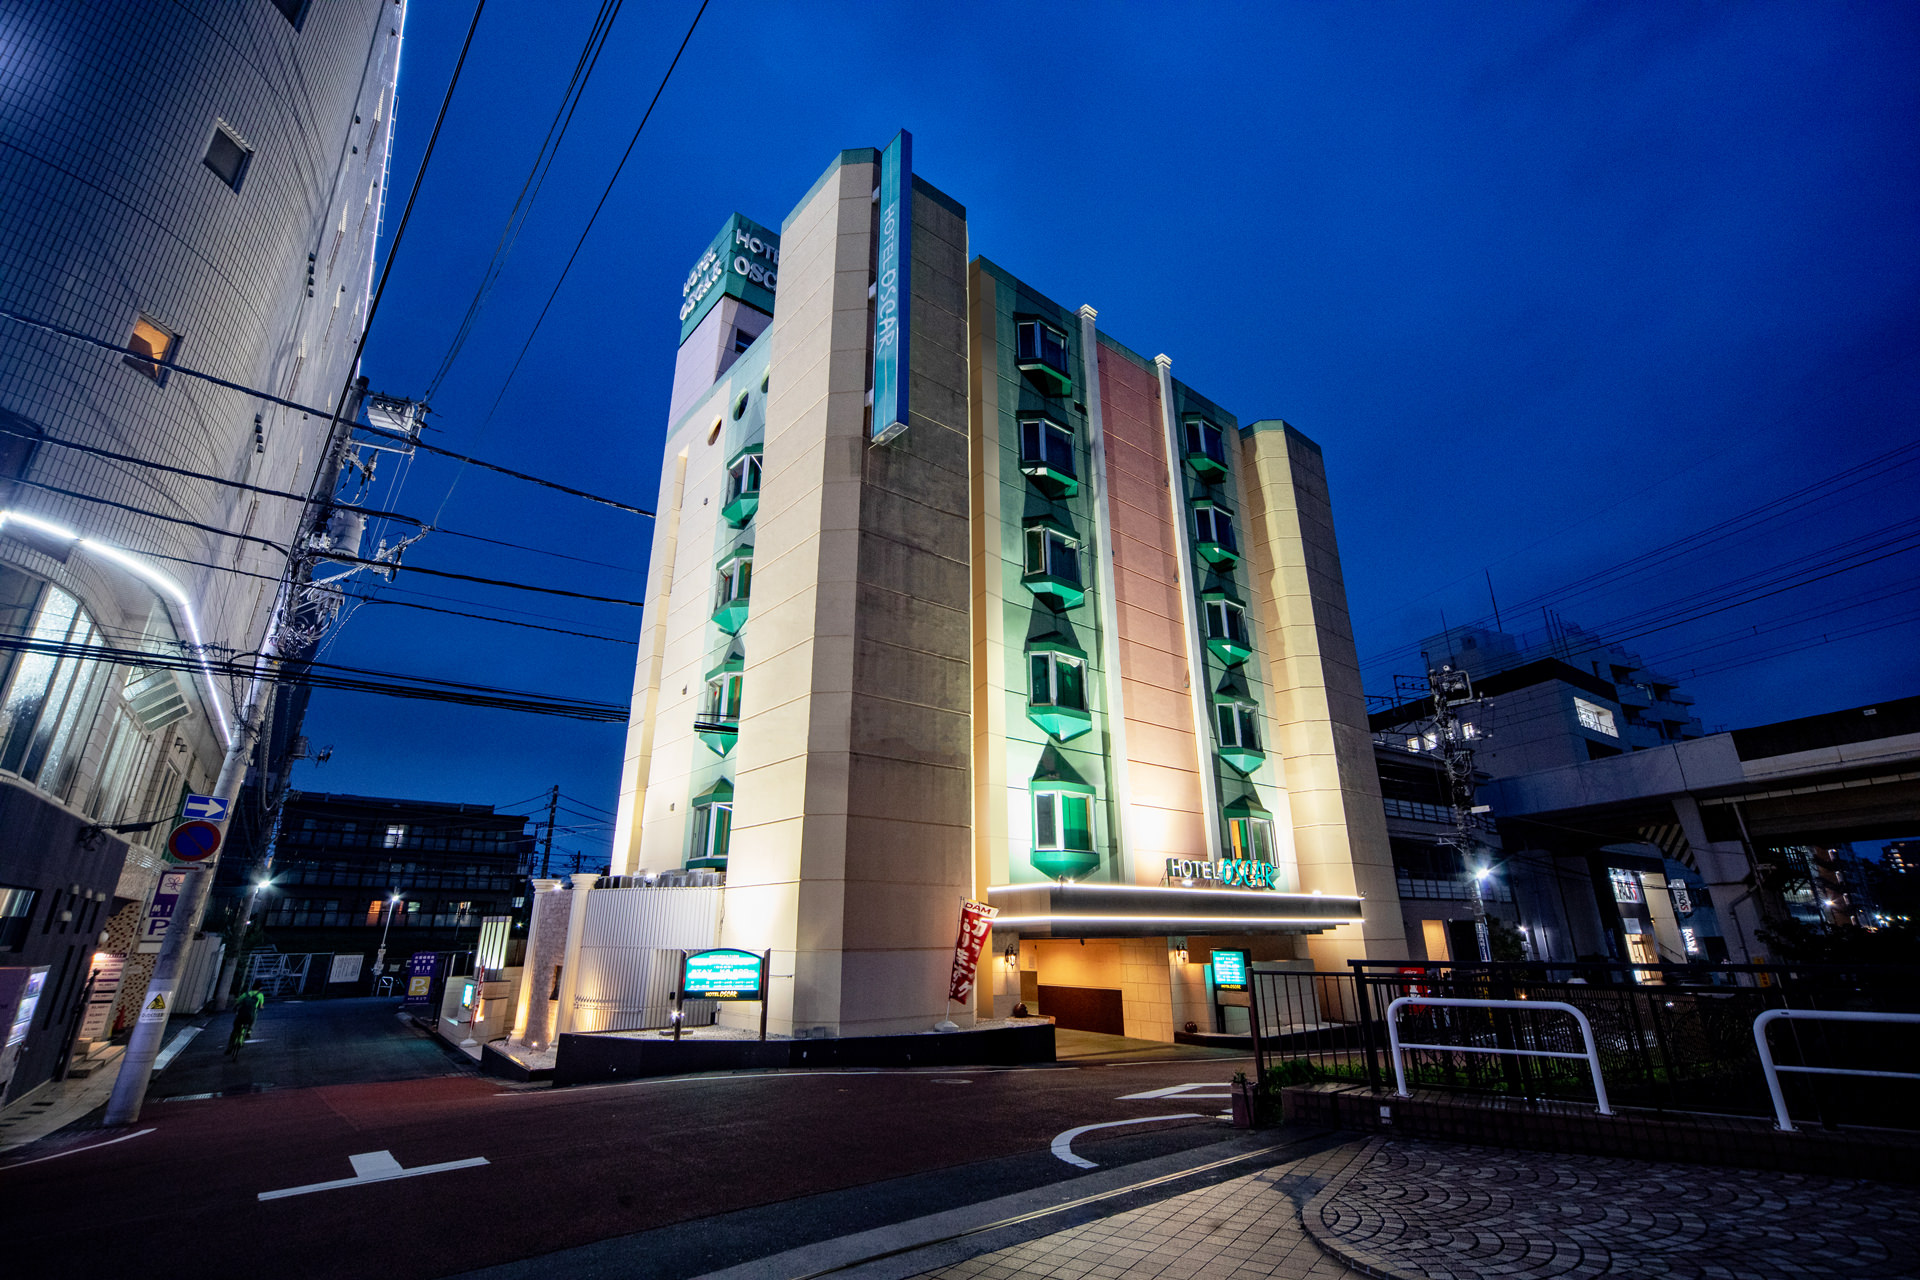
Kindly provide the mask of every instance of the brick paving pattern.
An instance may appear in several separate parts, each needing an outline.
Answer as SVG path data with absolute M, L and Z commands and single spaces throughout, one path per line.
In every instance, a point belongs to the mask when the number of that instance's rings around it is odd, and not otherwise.
M 1402 1280 L 1584 1280 L 1588 1277 L 1681 1277 L 1717 1280 L 1804 1280 L 1809 1277 L 1920 1278 L 1920 1191 L 1860 1180 L 1492 1149 L 1412 1140 L 1366 1140 L 928 1272 L 924 1280 L 1353 1280 L 1368 1276 Z
M 1452 1280 L 1496 1276 L 1521 1280 L 1613 1276 L 1785 1280 L 1812 1277 L 1920 1277 L 1920 1193 L 1909 1187 L 1817 1176 L 1482 1148 L 1413 1140 L 1374 1139 L 1315 1195 L 1303 1214 L 1307 1230 L 1333 1255 L 1366 1272 L 1399 1280 Z
M 975 1258 L 928 1274 L 923 1280 L 1032 1280 L 1043 1276 L 1067 1280 L 1147 1280 L 1150 1276 L 1175 1280 L 1361 1280 L 1363 1274 L 1327 1256 L 1301 1227 L 1301 1206 L 1326 1184 L 1326 1174 L 1352 1160 L 1362 1149 L 1357 1143 L 1306 1160 L 1235 1179 Z

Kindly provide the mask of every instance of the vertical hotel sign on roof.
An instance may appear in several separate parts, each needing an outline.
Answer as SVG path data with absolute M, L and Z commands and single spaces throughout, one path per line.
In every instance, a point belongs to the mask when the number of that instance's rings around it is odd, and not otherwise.
M 875 286 L 871 434 L 874 443 L 884 443 L 907 428 L 910 337 L 912 181 L 911 135 L 903 129 L 881 154 L 878 194 L 878 247 Z

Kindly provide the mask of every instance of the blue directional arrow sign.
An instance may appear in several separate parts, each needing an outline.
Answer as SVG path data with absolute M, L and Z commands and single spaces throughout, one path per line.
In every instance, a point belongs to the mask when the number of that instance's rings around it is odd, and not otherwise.
M 190 794 L 186 797 L 181 815 L 186 819 L 213 822 L 223 821 L 227 818 L 229 805 L 227 800 L 216 797 L 194 794 Z

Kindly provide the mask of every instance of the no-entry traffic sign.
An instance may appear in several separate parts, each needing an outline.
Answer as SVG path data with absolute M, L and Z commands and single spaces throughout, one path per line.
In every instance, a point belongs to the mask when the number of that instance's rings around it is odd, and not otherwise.
M 222 831 L 214 823 L 202 820 L 191 820 L 182 823 L 173 830 L 168 839 L 168 850 L 175 857 L 184 861 L 198 861 L 209 857 L 219 849 L 222 841 Z

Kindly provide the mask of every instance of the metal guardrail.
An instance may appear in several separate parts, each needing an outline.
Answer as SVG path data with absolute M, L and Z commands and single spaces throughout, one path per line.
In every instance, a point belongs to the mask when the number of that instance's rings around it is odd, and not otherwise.
M 1598 1051 L 1591 1026 L 1585 1014 L 1571 1004 L 1550 1001 L 1450 998 L 1442 997 L 1406 996 L 1395 999 L 1388 1005 L 1385 1014 L 1398 1097 L 1411 1097 L 1406 1084 L 1403 1049 L 1419 1049 L 1507 1056 L 1570 1059 L 1583 1058 L 1589 1063 L 1600 1115 L 1612 1115 L 1600 1066 Z M 1399 1038 L 1398 1011 L 1407 1005 L 1467 1008 L 1504 1008 L 1560 1011 L 1572 1015 L 1581 1030 L 1585 1051 L 1578 1053 L 1541 1049 L 1525 1049 L 1470 1045 L 1403 1043 Z
M 1848 1022 L 1900 1023 L 1920 1025 L 1920 1014 L 1776 1008 L 1764 1011 L 1753 1022 L 1753 1035 L 1776 1115 L 1776 1128 L 1785 1132 L 1797 1132 L 1790 1117 L 1779 1079 L 1779 1072 L 1920 1080 L 1920 1073 L 1796 1065 L 1775 1064 L 1766 1031 L 1773 1021 L 1785 1019 Z

